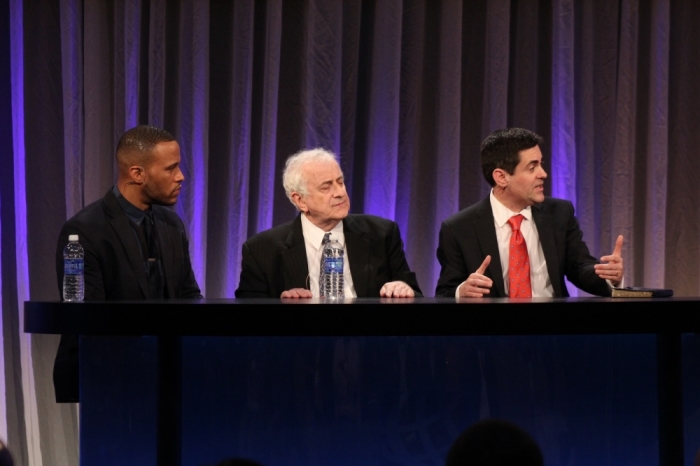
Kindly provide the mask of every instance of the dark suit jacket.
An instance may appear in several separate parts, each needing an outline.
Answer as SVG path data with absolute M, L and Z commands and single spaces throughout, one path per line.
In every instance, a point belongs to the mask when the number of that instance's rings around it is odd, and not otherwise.
M 242 268 L 239 285 L 236 294 L 236 298 L 278 298 L 283 291 L 295 288 L 308 288 L 308 266 L 300 215 L 293 220 L 253 236 L 242 246 Z M 398 280 L 403 281 L 413 288 L 417 296 L 422 296 L 415 275 L 410 269 L 406 260 L 398 227 L 395 222 L 371 215 L 350 215 L 343 220 L 343 227 L 352 280 L 358 297 L 379 297 L 380 289 L 385 283 Z
M 149 284 L 138 239 L 126 215 L 110 189 L 103 198 L 87 206 L 64 224 L 58 239 L 56 253 L 56 270 L 59 292 L 62 297 L 63 265 L 63 249 L 68 242 L 68 235 L 79 234 L 79 240 L 85 251 L 85 300 L 140 300 L 149 298 Z M 160 246 L 165 285 L 166 298 L 201 298 L 201 294 L 192 269 L 189 253 L 189 245 L 184 227 L 178 215 L 168 208 L 154 205 L 155 228 Z M 78 402 L 78 338 L 66 335 L 61 339 L 54 367 L 54 383 L 58 402 Z
M 505 288 L 492 211 L 489 198 L 488 198 L 461 211 L 444 221 L 441 226 L 437 256 L 442 268 L 436 290 L 436 296 L 453 297 L 457 288 L 469 275 L 477 270 L 487 255 L 491 255 L 491 261 L 485 274 L 494 281 L 489 297 L 507 297 Z M 606 282 L 595 274 L 594 267 L 599 261 L 590 255 L 588 248 L 582 238 L 583 234 L 574 215 L 574 208 L 570 201 L 547 197 L 543 203 L 532 205 L 533 216 L 546 262 L 555 297 L 569 297 L 565 282 L 565 277 L 577 287 L 591 294 L 602 296 L 610 296 L 611 292 Z

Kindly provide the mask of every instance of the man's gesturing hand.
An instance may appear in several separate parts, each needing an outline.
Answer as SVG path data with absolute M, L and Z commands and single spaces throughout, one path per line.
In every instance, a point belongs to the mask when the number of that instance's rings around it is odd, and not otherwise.
M 478 269 L 473 273 L 460 285 L 459 292 L 459 297 L 482 297 L 490 293 L 490 289 L 494 282 L 484 274 L 491 260 L 491 256 L 488 254 Z
M 618 286 L 621 284 L 624 274 L 624 270 L 623 259 L 621 255 L 623 240 L 623 235 L 618 235 L 612 255 L 603 256 L 600 260 L 603 263 L 595 265 L 595 271 L 598 276 L 606 280 L 609 280 L 613 286 Z

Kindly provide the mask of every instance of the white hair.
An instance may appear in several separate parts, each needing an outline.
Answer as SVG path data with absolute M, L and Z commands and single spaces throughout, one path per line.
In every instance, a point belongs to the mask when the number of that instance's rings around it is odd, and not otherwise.
M 294 206 L 298 209 L 291 195 L 296 192 L 303 196 L 308 194 L 307 186 L 308 182 L 304 177 L 303 169 L 308 163 L 317 162 L 333 162 L 338 163 L 337 156 L 333 153 L 322 148 L 316 148 L 298 152 L 292 155 L 287 159 L 283 173 L 283 186 L 287 196 Z

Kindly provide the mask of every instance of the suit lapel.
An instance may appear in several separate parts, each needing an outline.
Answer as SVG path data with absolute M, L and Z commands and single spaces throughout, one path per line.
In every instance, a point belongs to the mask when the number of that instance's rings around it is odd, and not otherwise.
M 369 285 L 370 275 L 366 269 L 371 266 L 371 262 L 370 253 L 372 245 L 365 237 L 365 233 L 355 221 L 352 217 L 348 216 L 343 221 L 343 231 L 345 238 L 346 247 L 354 289 L 357 297 L 370 295 Z M 348 257 L 352 254 L 352 260 Z
M 132 227 L 128 218 L 119 205 L 116 198 L 110 189 L 104 199 L 106 207 L 106 212 L 111 218 L 110 223 L 126 252 L 127 258 L 137 279 L 139 287 L 146 299 L 150 296 L 149 286 L 142 255 L 139 246 L 139 242 Z
M 506 297 L 505 286 L 503 282 L 503 274 L 495 227 L 493 214 L 489 198 L 488 197 L 482 201 L 477 212 L 477 219 L 475 223 L 475 228 L 481 251 L 482 257 L 491 256 L 491 260 L 487 270 L 500 296 Z
M 531 207 L 537 231 L 547 266 L 547 271 L 552 284 L 555 297 L 565 296 L 562 292 L 561 285 L 560 274 L 556 250 L 556 246 L 552 219 L 549 213 L 545 211 L 542 204 L 537 204 Z
M 304 288 L 309 289 L 308 275 L 309 275 L 306 251 L 301 223 L 301 219 L 299 215 L 292 223 L 291 228 L 285 240 L 286 249 L 281 253 L 282 273 L 283 278 L 282 291 L 294 288 Z

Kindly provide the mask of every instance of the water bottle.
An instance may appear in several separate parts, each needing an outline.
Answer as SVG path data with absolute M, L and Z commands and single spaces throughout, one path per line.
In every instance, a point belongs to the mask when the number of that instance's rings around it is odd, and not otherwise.
M 324 245 L 322 252 L 322 276 L 320 286 L 320 297 L 331 299 L 344 299 L 344 249 L 337 240 L 332 239 Z
M 64 263 L 63 292 L 63 300 L 69 302 L 74 302 L 83 301 L 84 297 L 84 250 L 78 241 L 79 235 L 69 235 L 69 242 L 65 247 L 63 251 Z

